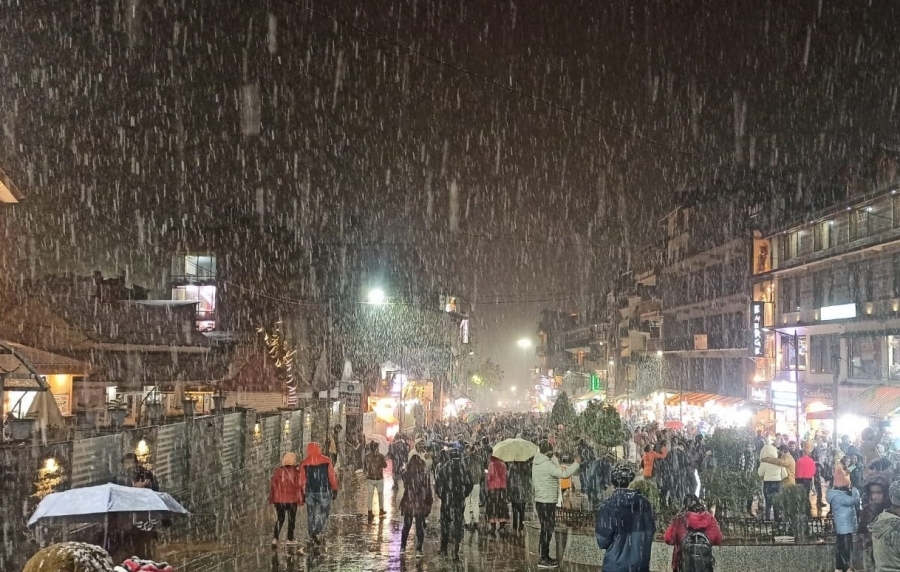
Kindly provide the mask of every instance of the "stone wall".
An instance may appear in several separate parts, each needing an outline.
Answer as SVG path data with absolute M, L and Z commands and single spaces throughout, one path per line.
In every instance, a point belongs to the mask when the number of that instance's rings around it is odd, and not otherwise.
M 219 524 L 264 506 L 267 500 L 268 482 L 272 468 L 278 465 L 284 452 L 293 451 L 302 456 L 308 436 L 304 434 L 305 418 L 303 410 L 260 416 L 253 409 L 224 415 L 199 416 L 179 423 L 134 429 L 119 433 L 41 446 L 37 443 L 0 445 L 0 527 L 0 570 L 20 570 L 29 556 L 37 550 L 39 542 L 44 544 L 64 539 L 95 539 L 98 527 L 84 526 L 49 526 L 30 531 L 25 524 L 42 496 L 72 488 L 95 485 L 113 481 L 122 468 L 122 458 L 127 453 L 144 454 L 159 480 L 161 490 L 169 492 L 194 514 L 191 518 L 177 519 L 172 528 L 163 530 L 163 536 L 186 538 L 214 538 L 223 533 Z

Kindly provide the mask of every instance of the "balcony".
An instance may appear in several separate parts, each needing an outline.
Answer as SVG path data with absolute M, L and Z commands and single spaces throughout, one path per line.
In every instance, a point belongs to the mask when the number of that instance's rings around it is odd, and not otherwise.
M 749 341 L 749 334 L 747 330 L 743 329 L 733 329 L 714 332 L 710 332 L 706 334 L 706 348 L 695 347 L 695 336 L 687 336 L 667 338 L 662 338 L 662 347 L 663 351 L 716 351 L 738 349 L 747 349 Z
M 566 349 L 572 351 L 589 351 L 591 345 L 605 340 L 605 332 L 599 325 L 592 325 L 570 330 L 564 333 L 563 338 Z

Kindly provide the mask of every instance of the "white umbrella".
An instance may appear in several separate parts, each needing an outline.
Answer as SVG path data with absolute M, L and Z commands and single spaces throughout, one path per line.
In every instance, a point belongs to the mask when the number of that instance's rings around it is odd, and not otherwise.
M 537 446 L 533 443 L 523 439 L 514 438 L 501 441 L 492 447 L 492 455 L 505 462 L 523 462 L 528 460 L 535 456 L 539 450 Z
M 41 501 L 28 522 L 28 527 L 38 524 L 104 522 L 111 513 L 127 513 L 139 515 L 147 515 L 147 518 L 159 519 L 176 514 L 191 514 L 167 493 L 159 493 L 147 488 L 126 487 L 113 484 L 105 484 L 97 486 L 73 489 L 48 495 Z

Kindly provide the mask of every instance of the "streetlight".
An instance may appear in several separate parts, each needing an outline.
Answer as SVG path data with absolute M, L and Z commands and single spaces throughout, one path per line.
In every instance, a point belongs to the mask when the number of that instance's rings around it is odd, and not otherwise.
M 368 303 L 372 305 L 384 305 L 386 302 L 386 294 L 381 288 L 375 288 L 369 291 L 367 298 Z
M 524 338 L 519 340 L 518 339 L 517 345 L 525 350 L 526 350 L 532 346 L 532 343 L 530 339 Z
M 510 389 L 511 392 L 515 392 L 516 391 L 516 387 L 514 386 L 513 385 Z

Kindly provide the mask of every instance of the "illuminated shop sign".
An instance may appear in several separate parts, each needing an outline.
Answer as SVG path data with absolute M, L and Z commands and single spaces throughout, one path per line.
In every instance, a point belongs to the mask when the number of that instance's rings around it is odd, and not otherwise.
M 750 351 L 752 357 L 764 357 L 765 350 L 764 345 L 764 332 L 763 328 L 764 320 L 764 302 L 758 301 L 753 301 L 750 305 L 751 329 L 751 344 Z
M 845 319 L 851 319 L 857 316 L 856 303 L 850 303 L 846 304 L 822 307 L 819 312 L 821 321 L 825 321 Z

